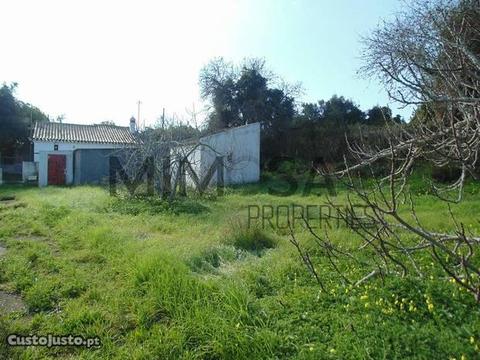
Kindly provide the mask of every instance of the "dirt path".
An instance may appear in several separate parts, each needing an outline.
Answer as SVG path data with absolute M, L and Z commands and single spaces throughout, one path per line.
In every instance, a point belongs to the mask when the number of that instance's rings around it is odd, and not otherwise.
M 26 306 L 24 302 L 20 296 L 13 294 L 8 293 L 0 290 L 0 313 L 5 314 L 9 314 L 13 312 L 26 312 Z M 0 245 L 0 258 L 4 257 L 7 251 L 7 250 L 4 246 Z
M 0 291 L 0 313 L 5 314 L 9 314 L 13 312 L 26 312 L 26 306 L 24 302 L 20 296 L 13 294 L 8 293 L 4 291 Z M 0 245 L 0 258 L 6 254 L 7 249 Z
M 3 291 L 0 291 L 0 312 L 3 314 L 7 314 L 7 315 L 13 312 L 22 312 L 26 311 L 26 306 L 21 297 L 17 295 L 13 294 L 10 294 Z

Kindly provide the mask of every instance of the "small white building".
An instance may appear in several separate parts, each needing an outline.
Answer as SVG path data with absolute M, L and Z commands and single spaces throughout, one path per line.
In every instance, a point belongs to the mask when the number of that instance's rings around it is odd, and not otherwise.
M 38 182 L 39 186 L 55 185 L 69 185 L 74 183 L 76 178 L 80 178 L 80 174 L 74 171 L 80 172 L 79 168 L 75 162 L 75 157 L 76 153 L 82 150 L 100 150 L 104 152 L 110 150 L 114 150 L 137 144 L 138 140 L 136 136 L 135 120 L 133 117 L 130 121 L 130 127 L 123 127 L 111 125 L 85 125 L 49 122 L 40 122 L 35 124 L 31 139 L 33 146 L 34 160 L 38 169 Z M 100 169 L 105 173 L 106 169 Z
M 203 179 L 210 170 L 217 157 L 223 158 L 223 180 L 225 185 L 252 183 L 258 182 L 260 178 L 260 123 L 253 123 L 233 128 L 229 128 L 213 134 L 205 136 L 188 144 L 183 145 L 173 149 L 172 154 L 179 153 L 183 155 L 188 154 L 188 160 L 199 179 Z M 215 171 L 208 185 L 215 185 L 217 179 Z M 186 181 L 189 186 L 194 186 L 193 180 L 187 173 Z

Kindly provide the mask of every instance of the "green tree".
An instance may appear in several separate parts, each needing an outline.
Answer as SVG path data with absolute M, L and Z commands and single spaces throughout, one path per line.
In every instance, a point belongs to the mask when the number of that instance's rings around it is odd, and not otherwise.
M 301 112 L 299 115 L 302 120 L 304 120 L 308 121 L 315 122 L 319 121 L 323 119 L 324 107 L 324 101 L 320 101 L 316 103 L 303 103 L 301 106 Z
M 211 108 L 208 118 L 208 127 L 212 130 L 237 126 L 257 122 L 261 122 L 265 130 L 285 128 L 292 119 L 295 113 L 294 98 L 286 94 L 284 90 L 277 86 L 271 85 L 275 76 L 266 69 L 264 60 L 258 59 L 248 59 L 238 68 L 221 58 L 215 58 L 206 65 L 200 72 L 200 80 L 201 96 L 210 102 Z
M 280 85 L 273 82 L 277 77 L 268 71 L 262 59 L 246 59 L 239 68 L 221 58 L 214 59 L 201 70 L 200 77 L 201 96 L 210 102 L 211 110 L 208 116 L 208 130 L 215 130 L 243 125 L 258 122 L 262 123 L 262 163 L 273 157 L 285 155 L 286 151 L 286 142 L 291 124 L 295 115 L 295 99 Z
M 0 152 L 4 155 L 12 155 L 28 142 L 30 127 L 35 121 L 48 121 L 48 117 L 36 107 L 26 103 L 22 102 L 15 98 L 15 91 L 17 87 L 16 82 L 9 85 L 4 83 L 0 88 Z
M 208 128 L 212 130 L 220 129 L 232 126 L 241 123 L 240 114 L 238 106 L 236 87 L 236 75 L 232 64 L 225 61 L 222 57 L 212 59 L 200 72 L 200 88 L 202 98 L 210 101 L 211 105 L 211 109 L 208 115 Z
M 365 114 L 352 100 L 346 99 L 342 96 L 333 95 L 331 99 L 324 103 L 322 102 L 318 102 L 323 109 L 323 117 L 326 121 L 340 125 L 344 126 L 353 124 L 365 122 Z
M 384 125 L 390 122 L 394 122 L 400 124 L 404 122 L 400 115 L 393 116 L 392 111 L 388 106 L 375 106 L 370 109 L 366 112 L 367 117 L 366 122 L 367 125 Z

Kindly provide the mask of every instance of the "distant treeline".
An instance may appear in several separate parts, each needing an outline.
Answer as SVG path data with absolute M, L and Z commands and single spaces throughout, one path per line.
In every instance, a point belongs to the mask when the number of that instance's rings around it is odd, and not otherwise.
M 312 162 L 339 163 L 349 153 L 346 139 L 367 141 L 374 145 L 381 141 L 383 128 L 388 124 L 404 124 L 404 120 L 398 115 L 393 116 L 391 109 L 385 106 L 376 106 L 364 112 L 351 100 L 336 95 L 326 101 L 322 100 L 315 103 L 298 104 L 296 99 L 301 93 L 301 86 L 288 84 L 266 69 L 265 62 L 260 59 L 248 59 L 239 66 L 227 62 L 222 58 L 216 58 L 202 69 L 200 75 L 201 96 L 211 105 L 207 120 L 206 129 L 210 131 L 256 122 L 262 122 L 262 167 L 274 171 L 282 159 L 308 166 Z
M 276 170 L 285 159 L 305 169 L 313 162 L 340 163 L 348 153 L 347 138 L 354 142 L 359 139 L 375 144 L 382 140 L 381 134 L 386 124 L 403 124 L 404 120 L 398 115 L 393 115 L 391 109 L 385 106 L 376 106 L 364 112 L 352 100 L 336 95 L 325 101 L 321 100 L 315 103 L 299 103 L 296 99 L 302 94 L 301 86 L 288 84 L 283 81 L 276 75 L 268 71 L 262 59 L 247 59 L 238 67 L 220 58 L 215 58 L 200 71 L 201 96 L 210 105 L 206 120 L 202 127 L 196 128 L 190 125 L 174 123 L 152 130 L 159 133 L 159 140 L 165 138 L 180 140 L 193 137 L 231 127 L 257 122 L 262 124 L 261 160 L 263 169 Z M 0 151 L 3 155 L 24 154 L 28 153 L 28 138 L 30 127 L 35 121 L 48 121 L 48 117 L 36 107 L 15 99 L 16 84 L 4 84 L 0 89 Z

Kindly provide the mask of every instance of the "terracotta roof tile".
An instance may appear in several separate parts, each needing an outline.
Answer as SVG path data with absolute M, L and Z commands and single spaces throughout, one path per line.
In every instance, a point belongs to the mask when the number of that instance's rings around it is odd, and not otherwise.
M 37 122 L 34 126 L 32 137 L 32 141 L 65 142 L 100 143 L 107 144 L 134 144 L 139 142 L 138 137 L 130 132 L 129 127 L 123 127 L 111 125 L 86 125 L 46 122 Z

